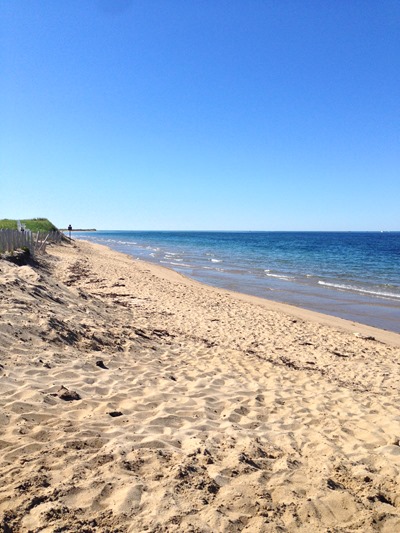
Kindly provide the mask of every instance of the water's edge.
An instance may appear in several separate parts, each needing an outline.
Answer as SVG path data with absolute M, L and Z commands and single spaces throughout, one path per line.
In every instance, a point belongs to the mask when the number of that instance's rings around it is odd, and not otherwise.
M 175 241 L 167 239 L 172 232 L 168 233 L 166 241 L 158 240 L 160 232 L 96 232 L 96 234 L 88 233 L 73 235 L 77 238 L 105 245 L 114 250 L 125 253 L 133 257 L 164 266 L 195 280 L 208 285 L 258 297 L 341 318 L 382 329 L 400 333 L 400 288 L 394 282 L 382 284 L 376 290 L 376 280 L 370 281 L 366 272 L 366 282 L 362 284 L 359 280 L 350 282 L 341 280 L 338 273 L 332 271 L 324 278 L 320 273 L 314 275 L 307 272 L 296 276 L 287 266 L 289 262 L 282 253 L 274 259 L 275 263 L 286 263 L 280 270 L 273 268 L 265 269 L 260 260 L 261 255 L 249 248 L 246 253 L 254 255 L 250 259 L 234 249 L 235 243 L 219 247 L 217 255 L 211 245 L 206 248 L 196 249 L 195 242 L 189 245 L 180 241 L 185 234 L 174 232 Z

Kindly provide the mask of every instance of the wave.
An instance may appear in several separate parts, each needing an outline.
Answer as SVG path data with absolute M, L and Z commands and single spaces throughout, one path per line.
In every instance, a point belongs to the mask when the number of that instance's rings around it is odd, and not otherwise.
M 220 260 L 212 258 L 212 259 L 209 260 L 214 263 L 219 263 L 224 261 Z
M 296 279 L 292 276 L 285 275 L 281 274 L 271 274 L 269 270 L 265 270 L 265 274 L 266 276 L 275 278 L 287 281 L 290 281 Z
M 176 262 L 170 262 L 171 265 L 180 266 L 188 267 L 192 267 L 192 265 L 188 264 L 187 264 L 180 262 L 174 263 Z
M 184 266 L 182 267 L 187 267 L 191 268 L 193 266 L 188 264 L 182 263 L 177 263 L 170 261 L 160 261 L 160 263 L 167 264 L 175 266 L 180 266 L 178 267 Z
M 225 272 L 225 269 L 214 267 L 202 266 L 201 268 L 205 270 L 208 270 L 221 272 Z
M 93 242 L 108 243 L 112 244 L 116 244 L 121 245 L 119 244 L 125 245 L 132 246 L 130 245 L 135 245 L 138 243 L 131 241 L 126 241 L 114 239 L 107 239 L 99 237 L 94 237 L 90 239 Z
M 137 243 L 130 241 L 125 241 L 117 240 L 115 241 L 111 239 L 109 239 L 108 242 L 116 242 L 118 244 L 130 245 L 134 245 Z
M 400 294 L 379 291 L 375 291 L 368 289 L 358 287 L 351 285 L 332 283 L 322 281 L 318 281 L 319 285 L 335 288 L 341 290 L 346 290 L 353 291 L 376 296 L 381 297 L 400 299 Z

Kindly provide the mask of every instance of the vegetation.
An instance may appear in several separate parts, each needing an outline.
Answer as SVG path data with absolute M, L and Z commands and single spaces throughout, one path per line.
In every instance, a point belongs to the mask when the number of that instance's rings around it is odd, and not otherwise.
M 47 232 L 52 231 L 57 229 L 48 219 L 44 218 L 35 218 L 33 219 L 21 219 L 20 222 L 25 225 L 27 229 L 36 232 L 42 231 L 43 232 Z M 17 229 L 17 220 L 4 219 L 0 220 L 0 229 Z
M 21 223 L 26 225 L 26 228 L 34 232 L 42 231 L 45 232 L 56 230 L 58 229 L 49 220 L 45 218 L 35 218 L 33 219 L 29 219 L 21 220 Z
M 4 219 L 0 219 L 0 229 L 9 229 L 16 230 L 17 228 L 17 221 L 15 220 Z

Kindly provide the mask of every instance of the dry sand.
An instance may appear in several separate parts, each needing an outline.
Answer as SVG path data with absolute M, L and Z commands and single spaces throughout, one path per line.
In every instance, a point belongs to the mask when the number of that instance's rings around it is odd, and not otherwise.
M 5 532 L 318 532 L 400 532 L 400 411 L 399 390 L 400 336 L 310 312 L 204 286 L 164 268 L 141 262 L 97 245 L 79 242 L 50 248 L 39 266 L 17 266 L 0 261 L 0 522 Z

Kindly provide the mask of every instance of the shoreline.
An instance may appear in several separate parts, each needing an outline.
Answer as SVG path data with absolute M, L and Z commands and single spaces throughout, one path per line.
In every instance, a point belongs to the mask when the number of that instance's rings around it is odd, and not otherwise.
M 327 308 L 328 304 L 324 304 L 325 309 L 318 309 L 318 307 L 323 307 L 315 304 L 310 304 L 306 307 L 306 302 L 295 303 L 291 303 L 272 298 L 268 296 L 264 296 L 238 290 L 224 288 L 223 286 L 212 284 L 202 280 L 187 275 L 183 272 L 174 271 L 192 280 L 209 287 L 218 290 L 223 290 L 254 302 L 262 305 L 265 300 L 270 305 L 276 304 L 278 307 L 281 306 L 283 311 L 300 316 L 296 310 L 300 310 L 309 313 L 310 318 L 315 315 L 316 320 L 322 320 L 323 323 L 334 325 L 334 320 L 328 320 L 328 318 L 335 319 L 356 325 L 358 325 L 363 328 L 371 328 L 371 330 L 378 330 L 382 332 L 392 333 L 400 337 L 400 325 L 397 332 L 395 329 L 381 327 L 381 326 L 359 321 L 356 316 L 361 314 L 353 311 L 349 317 L 341 316 L 341 311 L 337 310 L 339 304 L 336 303 L 336 309 L 331 311 Z M 158 263 L 140 259 L 140 260 L 150 264 L 173 270 L 172 268 L 158 264 Z M 377 306 L 377 303 L 371 301 L 367 306 L 371 309 Z M 371 322 L 371 316 L 367 315 L 366 320 Z M 391 323 L 396 322 L 392 318 Z M 315 294 L 311 299 L 315 299 Z M 288 290 L 289 293 L 294 291 Z M 389 320 L 383 319 L 387 322 Z M 319 315 L 320 319 L 317 318 Z
M 139 262 L 151 269 L 162 278 L 172 280 L 176 274 L 176 280 L 190 284 L 192 283 L 209 289 L 213 291 L 224 293 L 242 301 L 263 307 L 269 310 L 277 311 L 304 320 L 308 320 L 325 325 L 341 329 L 354 334 L 358 334 L 368 337 L 374 336 L 379 341 L 400 347 L 400 333 L 372 326 L 336 316 L 281 302 L 262 297 L 218 287 L 204 283 L 188 276 L 169 267 L 141 259 L 137 259 L 133 256 L 127 253 L 114 250 L 106 245 L 91 242 L 80 238 L 78 242 L 83 242 L 92 246 L 97 247 L 104 248 L 114 253 L 123 255 L 135 263 Z M 161 275 L 165 272 L 165 276 Z
M 98 244 L 76 241 L 71 244 L 50 245 L 38 265 L 20 267 L 0 261 L 0 440 L 2 455 L 0 462 L 0 524 L 6 531 L 116 531 L 127 533 L 142 531 L 248 533 L 252 532 L 323 533 L 333 529 L 367 533 L 388 533 L 400 529 L 400 454 L 399 397 L 400 381 L 398 335 L 312 312 L 204 285 L 165 267 L 135 259 Z
M 261 254 L 254 263 L 249 264 L 243 248 L 244 260 L 240 259 L 233 246 L 231 259 L 227 254 L 226 242 L 222 237 L 220 250 L 216 245 L 217 241 L 212 238 L 206 244 L 200 239 L 196 246 L 196 239 L 188 245 L 187 234 L 184 240 L 177 236 L 177 232 L 166 232 L 169 237 L 164 241 L 162 237 L 152 237 L 147 241 L 146 233 L 124 232 L 100 232 L 98 237 L 81 234 L 81 238 L 97 244 L 102 244 L 132 257 L 170 268 L 211 287 L 222 288 L 306 309 L 400 334 L 400 295 L 388 299 L 382 284 L 378 279 L 363 284 L 356 273 L 350 274 L 347 280 L 328 273 L 309 263 L 306 275 L 303 263 L 291 266 L 289 274 L 279 268 L 273 259 L 269 260 Z M 263 270 L 261 260 L 265 260 L 271 270 Z M 272 238 L 272 250 L 276 244 Z M 239 247 L 244 243 L 239 240 Z

